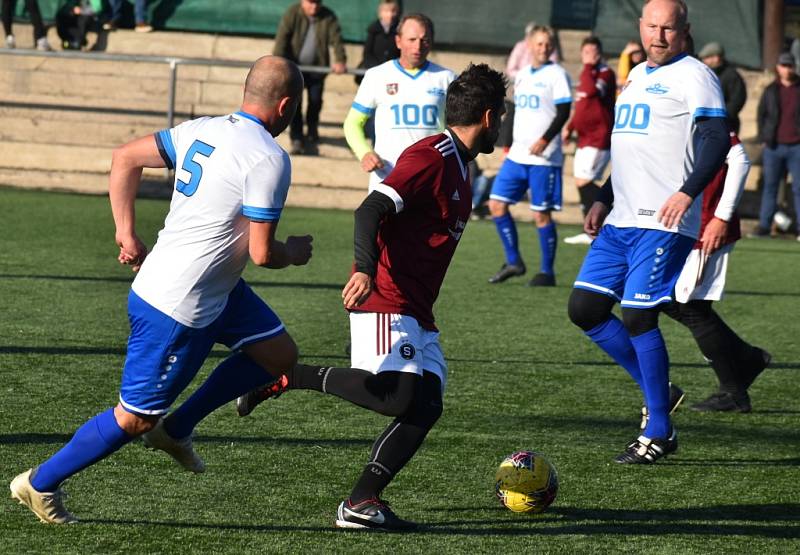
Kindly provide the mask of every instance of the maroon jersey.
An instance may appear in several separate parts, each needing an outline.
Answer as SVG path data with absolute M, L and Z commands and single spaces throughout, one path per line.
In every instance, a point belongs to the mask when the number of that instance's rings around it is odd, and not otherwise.
M 616 98 L 616 81 L 614 73 L 609 67 L 602 63 L 597 65 L 585 65 L 580 75 L 577 89 L 574 113 L 568 127 L 570 131 L 575 131 L 578 135 L 577 147 L 593 147 L 603 150 L 609 150 L 614 116 L 614 106 Z
M 358 310 L 367 312 L 403 314 L 413 316 L 424 329 L 436 330 L 432 309 L 453 255 L 467 223 L 471 210 L 471 189 L 466 162 L 460 159 L 456 146 L 447 131 L 424 139 L 407 148 L 401 155 L 391 173 L 376 189 L 394 200 L 398 212 L 381 221 L 377 239 L 379 257 L 373 292 Z
M 727 176 L 728 166 L 725 162 L 703 192 L 702 204 L 701 227 L 699 237 L 701 237 L 707 225 L 714 217 L 714 213 L 721 197 L 724 187 L 724 183 Z M 728 224 L 727 234 L 723 244 L 725 245 L 733 243 L 741 238 L 740 221 L 738 214 L 735 211 Z M 731 131 L 731 147 L 740 144 L 740 140 L 736 134 Z M 702 243 L 698 240 L 695 244 L 694 248 L 702 248 Z

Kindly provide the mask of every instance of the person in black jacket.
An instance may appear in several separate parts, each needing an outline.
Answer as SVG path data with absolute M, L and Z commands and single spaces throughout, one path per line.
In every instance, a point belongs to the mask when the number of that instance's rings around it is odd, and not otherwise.
M 746 102 L 747 94 L 745 82 L 736 69 L 726 60 L 723 46 L 717 42 L 712 42 L 705 45 L 698 54 L 698 58 L 702 60 L 706 65 L 712 69 L 719 79 L 726 105 L 727 119 L 729 127 L 738 135 L 740 127 L 740 121 L 738 115 Z
M 800 78 L 796 72 L 794 58 L 790 52 L 780 53 L 776 67 L 777 77 L 774 82 L 767 86 L 759 102 L 757 116 L 759 140 L 763 143 L 763 185 L 758 229 L 751 236 L 758 237 L 769 236 L 772 220 L 776 210 L 779 183 L 787 169 L 791 175 L 795 212 L 800 212 Z M 800 240 L 800 230 L 798 230 L 798 240 Z
M 377 10 L 377 19 L 367 27 L 367 36 L 364 44 L 362 61 L 358 68 L 367 69 L 380 65 L 385 62 L 399 57 L 400 53 L 395 40 L 399 18 L 400 8 L 398 0 L 382 0 L 379 4 Z M 364 129 L 366 137 L 374 142 L 375 138 L 374 123 L 374 116 L 367 121 Z M 363 75 L 356 75 L 355 82 L 360 85 Z

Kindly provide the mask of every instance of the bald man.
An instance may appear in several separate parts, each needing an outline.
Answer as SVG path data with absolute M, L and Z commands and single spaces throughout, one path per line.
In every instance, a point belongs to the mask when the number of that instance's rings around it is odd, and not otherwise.
M 295 64 L 275 56 L 257 59 L 247 76 L 241 110 L 224 116 L 199 118 L 135 140 L 116 149 L 112 159 L 109 194 L 119 248 L 118 261 L 137 272 L 127 301 L 131 327 L 118 404 L 84 423 L 65 446 L 44 463 L 17 476 L 10 485 L 12 496 L 30 509 L 42 522 L 62 524 L 77 520 L 64 508 L 61 482 L 112 453 L 143 433 L 146 445 L 169 452 L 186 470 L 204 472 L 204 462 L 192 451 L 191 432 L 197 422 L 218 407 L 292 369 L 297 360 L 297 347 L 278 317 L 240 277 L 249 257 L 257 265 L 274 269 L 307 264 L 312 254 L 312 236 L 290 236 L 280 242 L 275 235 L 290 183 L 290 159 L 274 140 L 292 120 L 304 83 Z M 136 234 L 134 204 L 144 167 L 176 169 L 172 200 L 165 224 L 151 253 Z M 232 352 L 195 393 L 166 419 L 162 418 L 205 361 L 215 342 L 225 344 Z

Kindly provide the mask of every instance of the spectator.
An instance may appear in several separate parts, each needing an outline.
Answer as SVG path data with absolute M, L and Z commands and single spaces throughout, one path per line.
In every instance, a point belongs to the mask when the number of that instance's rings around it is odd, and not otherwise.
M 91 28 L 96 29 L 98 22 L 98 15 L 103 11 L 102 0 L 68 0 L 59 9 L 56 15 L 56 27 L 64 50 L 80 50 L 87 44 L 86 33 Z
M 726 104 L 727 118 L 728 124 L 731 130 L 738 134 L 740 127 L 740 121 L 738 115 L 745 103 L 747 97 L 746 86 L 740 74 L 726 60 L 723 46 L 717 42 L 712 42 L 705 45 L 697 55 L 707 66 L 711 68 L 720 80 L 721 85 Z
M 595 182 L 601 179 L 610 158 L 610 145 L 616 95 L 616 82 L 614 73 L 603 61 L 602 43 L 597 37 L 589 36 L 582 41 L 581 56 L 583 67 L 579 80 L 573 117 L 564 129 L 563 138 L 565 144 L 569 142 L 573 130 L 578 134 L 578 140 L 573 165 L 575 183 L 578 188 L 582 211 L 585 218 L 597 196 L 599 188 Z M 568 244 L 590 244 L 593 240 L 587 233 L 581 233 L 563 240 Z
M 367 27 L 367 37 L 364 45 L 362 62 L 358 67 L 364 69 L 375 67 L 385 62 L 399 57 L 400 53 L 395 40 L 397 34 L 398 18 L 400 10 L 397 0 L 381 0 L 377 9 L 378 18 Z M 371 116 L 366 122 L 364 130 L 366 136 L 374 143 L 375 139 L 374 116 Z M 354 80 L 359 86 L 364 76 L 358 75 Z
M 147 33 L 153 30 L 152 26 L 147 23 L 147 7 L 146 9 L 147 0 L 135 0 L 134 9 L 135 21 L 135 31 Z M 103 25 L 103 29 L 109 31 L 113 31 L 118 28 L 122 18 L 123 2 L 126 0 L 108 0 L 111 8 L 111 19 Z
M 26 5 L 33 27 L 34 41 L 37 50 L 44 51 L 51 51 L 52 49 L 46 37 L 46 31 L 43 24 L 37 0 L 26 0 Z M 12 25 L 16 3 L 15 0 L 3 0 L 2 5 L 2 19 L 5 35 L 5 43 L 7 48 L 12 49 L 16 47 L 16 41 L 12 31 Z
M 637 40 L 631 40 L 626 45 L 620 55 L 618 63 L 617 76 L 617 87 L 618 93 L 625 86 L 629 72 L 634 67 L 645 60 L 645 53 L 642 44 Z
M 283 15 L 275 37 L 274 54 L 291 60 L 302 66 L 328 66 L 330 62 L 329 48 L 333 47 L 335 60 L 332 66 L 333 73 L 341 74 L 346 71 L 346 57 L 339 22 L 334 12 L 323 6 L 321 0 L 301 0 L 297 4 L 290 6 Z M 302 110 L 299 106 L 290 127 L 291 148 L 290 153 L 295 155 L 300 154 L 317 155 L 319 136 L 318 127 L 326 74 L 305 72 L 303 76 L 307 95 L 306 120 L 307 132 L 304 136 Z
M 795 59 L 789 51 L 780 54 L 776 68 L 777 78 L 765 89 L 759 102 L 757 114 L 758 136 L 763 145 L 763 186 L 758 229 L 750 236 L 757 237 L 765 237 L 770 235 L 770 228 L 776 209 L 779 182 L 787 169 L 791 175 L 795 209 L 796 215 L 800 210 L 800 82 L 795 67 Z M 798 240 L 800 240 L 800 230 L 798 230 Z

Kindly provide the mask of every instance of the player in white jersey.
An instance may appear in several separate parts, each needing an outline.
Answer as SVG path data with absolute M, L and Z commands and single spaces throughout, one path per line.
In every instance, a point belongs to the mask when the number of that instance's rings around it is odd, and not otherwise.
M 576 279 L 569 303 L 570 318 L 602 349 L 627 370 L 643 391 L 648 420 L 642 433 L 615 460 L 620 463 L 652 463 L 677 449 L 677 436 L 668 416 L 683 396 L 670 397 L 669 364 L 666 347 L 657 323 L 661 304 L 671 302 L 675 282 L 696 239 L 700 222 L 700 195 L 722 165 L 730 145 L 725 117 L 725 105 L 718 79 L 705 65 L 683 52 L 689 30 L 686 5 L 682 0 L 645 0 L 640 23 L 641 37 L 649 58 L 632 71 L 616 105 L 611 147 L 612 175 L 585 219 L 584 230 L 596 238 Z M 611 313 L 614 303 L 621 302 L 623 322 Z
M 432 20 L 421 14 L 406 14 L 400 21 L 397 28 L 396 44 L 400 52 L 400 57 L 370 69 L 365 74 L 344 124 L 345 137 L 352 151 L 360 161 L 363 170 L 370 173 L 369 190 L 371 191 L 391 172 L 398 157 L 407 147 L 426 137 L 440 132 L 444 129 L 445 115 L 445 97 L 448 86 L 455 77 L 453 72 L 429 61 L 427 57 L 433 45 L 434 32 Z M 369 117 L 375 115 L 375 140 L 374 149 L 369 144 L 364 132 L 364 127 Z
M 515 105 L 512 146 L 493 183 L 488 205 L 505 253 L 505 261 L 499 272 L 489 279 L 489 283 L 500 283 L 513 276 L 524 275 L 526 268 L 519 251 L 516 225 L 509 211 L 509 205 L 517 203 L 528 190 L 530 197 L 530 207 L 533 212 L 541 249 L 540 272 L 527 284 L 533 286 L 555 286 L 554 264 L 557 240 L 556 227 L 550 211 L 561 210 L 562 173 L 563 157 L 561 145 L 561 130 L 569 117 L 571 102 L 571 84 L 566 71 L 559 65 L 548 61 L 554 49 L 553 30 L 545 26 L 536 26 L 527 39 L 531 54 L 532 64 L 517 73 L 514 86 L 514 99 Z
M 12 496 L 32 510 L 45 523 L 68 523 L 76 520 L 64 507 L 61 482 L 143 434 L 147 445 L 166 451 L 188 470 L 202 472 L 205 465 L 192 449 L 191 434 L 195 424 L 217 407 L 291 369 L 297 361 L 297 348 L 276 314 L 240 278 L 248 256 L 258 265 L 273 268 L 306 264 L 311 256 L 311 237 L 290 237 L 284 242 L 276 241 L 275 233 L 290 183 L 290 161 L 273 138 L 286 128 L 296 109 L 304 82 L 296 65 L 282 58 L 264 57 L 255 62 L 247 77 L 241 110 L 227 116 L 195 120 L 130 142 L 114 151 L 110 179 L 110 195 L 120 262 L 140 271 L 129 294 L 128 311 L 131 328 L 118 405 L 92 418 L 77 430 L 71 440 L 46 462 L 17 476 L 11 484 Z M 151 254 L 136 234 L 134 205 L 143 167 L 176 168 L 175 185 L 170 211 Z M 215 342 L 223 343 L 233 351 L 186 402 L 166 419 L 160 419 L 205 361 Z

